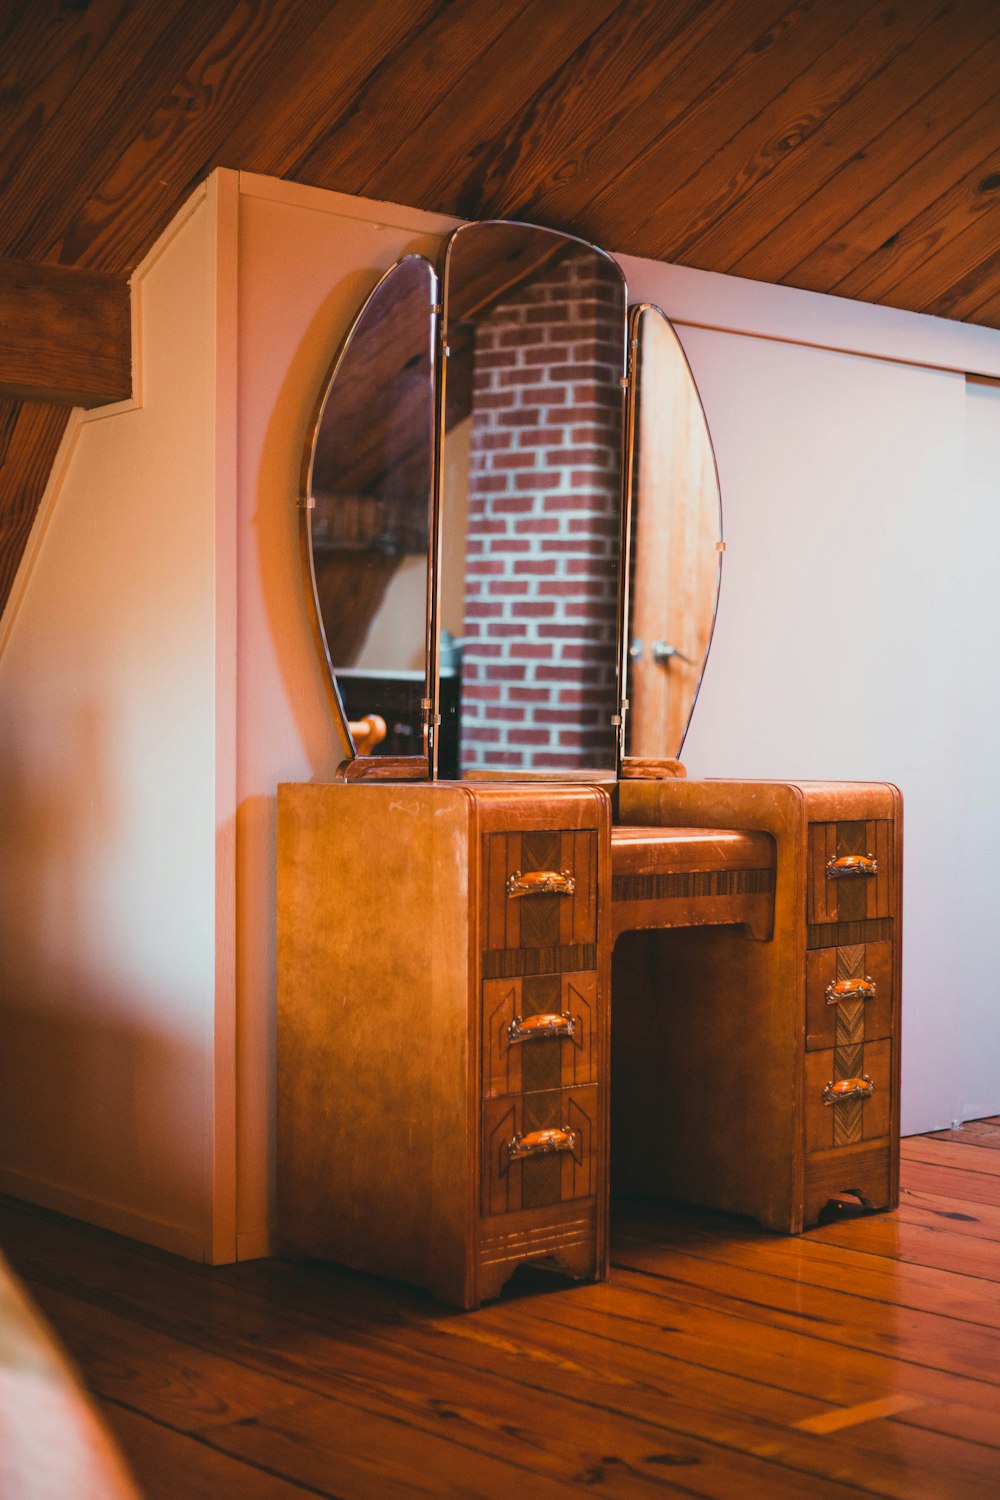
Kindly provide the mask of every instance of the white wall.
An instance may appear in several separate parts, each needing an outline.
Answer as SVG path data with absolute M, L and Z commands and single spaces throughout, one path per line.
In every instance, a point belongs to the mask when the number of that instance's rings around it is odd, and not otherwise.
M 0 1099 L 0 1188 L 198 1258 L 226 1257 L 233 1240 L 232 1090 L 232 688 L 234 600 L 229 574 L 234 538 L 232 508 L 227 508 L 225 422 L 217 403 L 216 368 L 226 320 L 215 288 L 218 239 L 224 220 L 216 182 L 191 203 L 136 277 L 139 399 L 89 415 L 74 414 L 7 610 L 0 639 L 0 818 Z
M 938 623 L 950 653 L 949 662 L 957 682 L 956 732 L 951 724 L 936 724 L 937 758 L 943 774 L 960 782 L 961 818 L 959 835 L 951 841 L 946 833 L 939 845 L 943 861 L 938 884 L 952 884 L 960 894 L 960 919 L 956 927 L 962 1080 L 957 1116 L 967 1119 L 997 1113 L 1000 1094 L 1000 968 L 997 956 L 997 852 L 1000 845 L 1000 559 L 1000 381 L 988 384 L 968 382 L 966 403 L 968 483 L 958 581 L 966 606 L 955 619 L 941 618 Z
M 684 754 L 690 775 L 895 781 L 905 797 L 903 1129 L 913 1131 L 939 1126 L 962 1114 L 963 1080 L 959 1016 L 964 1005 L 955 938 L 967 887 L 945 873 L 965 858 L 963 821 L 966 775 L 961 672 L 970 542 L 965 491 L 964 378 L 958 374 L 690 328 L 681 332 L 710 417 L 721 473 L 727 542 L 716 641 Z M 1000 1106 L 1000 1050 L 994 1101 Z

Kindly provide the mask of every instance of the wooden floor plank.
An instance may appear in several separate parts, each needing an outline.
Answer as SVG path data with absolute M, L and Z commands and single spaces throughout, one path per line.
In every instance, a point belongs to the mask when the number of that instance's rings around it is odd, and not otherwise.
M 227 1500 L 230 1496 L 243 1500 L 305 1500 L 306 1496 L 316 1493 L 277 1475 L 232 1458 L 131 1410 L 108 1403 L 101 1403 L 101 1412 L 135 1473 L 141 1477 L 144 1500 Z
M 662 1444 L 662 1432 L 623 1417 L 600 1451 L 589 1453 L 559 1435 L 573 1424 L 570 1403 L 551 1397 L 543 1409 L 513 1383 L 506 1391 L 495 1383 L 485 1402 L 482 1374 L 417 1367 L 403 1349 L 359 1350 L 352 1341 L 339 1353 L 324 1334 L 324 1374 L 312 1377 L 304 1364 L 288 1377 L 264 1372 L 106 1313 L 95 1327 L 92 1310 L 64 1294 L 43 1291 L 38 1300 L 74 1356 L 88 1370 L 95 1393 L 177 1430 L 198 1435 L 215 1450 L 251 1457 L 282 1453 L 281 1470 L 322 1489 L 325 1473 L 338 1468 L 352 1495 L 379 1494 L 385 1482 L 402 1484 L 402 1475 L 429 1467 L 435 1476 L 426 1493 L 478 1493 L 462 1476 L 473 1463 L 489 1495 L 515 1488 L 525 1468 L 544 1479 L 576 1484 L 605 1464 L 610 1482 L 599 1487 L 600 1494 L 641 1493 L 642 1462 Z M 402 1470 L 394 1474 L 380 1457 L 387 1437 L 377 1429 L 387 1419 L 409 1429 L 405 1443 L 392 1431 L 390 1446 Z M 156 1363 L 156 1382 L 136 1382 L 135 1359 Z M 431 1454 L 412 1453 L 421 1436 L 435 1439 Z M 559 1483 L 543 1492 L 563 1493 Z
M 992 1492 L 1000 1465 L 1000 1200 L 992 1146 L 934 1135 L 905 1145 L 900 1209 L 838 1222 L 793 1238 L 771 1235 L 742 1219 L 681 1208 L 616 1209 L 610 1283 L 572 1287 L 534 1272 L 519 1276 L 499 1301 L 470 1314 L 455 1314 L 418 1291 L 320 1264 L 265 1260 L 212 1270 L 25 1205 L 0 1201 L 0 1234 L 9 1256 L 87 1378 L 150 1500 L 231 1495 L 250 1500 L 316 1495 L 361 1500 L 389 1497 L 554 1497 L 587 1491 L 613 1500 L 652 1495 L 830 1500 L 876 1494 L 896 1500 L 973 1500 Z
M 536 1320 L 526 1339 L 516 1341 L 488 1330 L 494 1312 L 516 1312 L 522 1304 L 516 1300 L 465 1319 L 434 1314 L 422 1321 L 436 1323 L 441 1330 L 459 1333 L 459 1341 L 447 1340 L 464 1358 L 477 1353 L 475 1375 L 481 1391 L 483 1381 L 492 1381 L 489 1400 L 496 1403 L 498 1379 L 515 1388 L 526 1387 L 530 1402 L 559 1419 L 558 1400 L 568 1382 L 589 1411 L 590 1420 L 617 1433 L 640 1403 L 643 1416 L 655 1423 L 670 1423 L 646 1452 L 665 1454 L 664 1444 L 703 1429 L 726 1447 L 732 1440 L 731 1425 L 739 1423 L 745 1448 L 775 1447 L 775 1426 L 751 1422 L 743 1415 L 752 1382 L 747 1381 L 734 1402 L 719 1414 L 717 1399 L 710 1390 L 700 1411 L 687 1413 L 684 1401 L 689 1372 L 674 1370 L 665 1387 L 635 1382 L 628 1351 L 619 1369 L 609 1368 L 603 1344 L 577 1340 L 575 1356 L 549 1350 L 536 1337 L 545 1327 Z M 308 1330 L 323 1350 L 327 1368 L 342 1334 L 335 1313 L 344 1301 L 344 1273 L 323 1275 L 313 1270 L 304 1291 Z M 305 1368 L 316 1362 L 315 1353 L 301 1346 L 300 1308 L 292 1309 L 286 1297 L 281 1306 L 281 1334 L 272 1328 L 261 1357 L 288 1360 L 297 1348 Z M 693 1468 L 697 1464 L 698 1482 L 692 1492 L 728 1495 L 738 1482 L 730 1467 L 718 1473 L 719 1455 L 689 1441 L 684 1453 Z M 780 1472 L 767 1474 L 768 1493 L 797 1493 L 801 1482 Z M 232 1316 L 241 1318 L 252 1347 L 261 1344 L 261 1333 L 249 1311 L 236 1304 Z M 356 1339 L 345 1344 L 350 1370 L 373 1356 L 370 1340 L 362 1352 Z M 802 1414 L 802 1405 L 784 1401 L 776 1416 L 779 1436 L 785 1423 Z M 822 1484 L 825 1460 L 815 1465 L 815 1494 L 841 1494 L 840 1487 Z M 213 1298 L 215 1327 L 221 1337 L 224 1311 L 217 1289 Z M 412 1346 L 412 1329 L 396 1324 L 391 1339 Z M 607 1442 L 600 1457 L 622 1462 L 613 1443 Z M 573 1290 L 537 1299 L 539 1304 L 579 1295 Z M 195 1337 L 200 1319 L 195 1319 L 189 1333 Z M 169 1303 L 175 1303 L 177 1295 L 168 1289 Z M 536 1299 L 528 1299 L 525 1304 L 529 1313 Z M 276 1268 L 287 1277 L 293 1268 Z M 341 1307 L 341 1322 L 351 1322 Z M 328 1300 L 322 1299 L 325 1280 Z M 635 1467 L 629 1469 L 634 1484 Z
M 846 1347 L 882 1351 L 910 1363 L 997 1383 L 997 1408 L 1000 1404 L 1000 1330 L 984 1328 L 972 1320 L 959 1321 L 948 1315 L 908 1308 L 906 1320 L 900 1319 L 898 1307 L 851 1293 L 798 1283 L 754 1269 L 747 1269 L 675 1252 L 664 1258 L 661 1252 L 632 1248 L 625 1261 L 616 1255 L 617 1287 L 629 1286 L 646 1293 L 648 1278 L 663 1280 L 672 1301 L 682 1293 L 686 1304 L 758 1322 Z
M 986 1205 L 1000 1210 L 1000 1182 L 979 1171 L 972 1165 L 968 1168 L 934 1165 L 907 1159 L 905 1181 L 910 1193 L 922 1193 L 979 1206 Z
M 948 1129 L 931 1133 L 924 1137 L 925 1140 L 939 1140 L 952 1141 L 961 1145 L 974 1146 L 981 1146 L 991 1149 L 1000 1149 L 1000 1126 L 987 1124 L 983 1122 L 974 1122 L 960 1126 L 956 1130 Z
M 465 1336 L 482 1314 L 461 1320 L 437 1314 L 386 1330 L 386 1342 L 357 1337 L 364 1322 L 336 1316 L 344 1301 L 346 1278 L 312 1273 L 299 1307 L 282 1301 L 281 1336 L 272 1329 L 264 1345 L 246 1296 L 234 1303 L 230 1330 L 219 1297 L 214 1298 L 216 1335 L 236 1349 L 240 1328 L 250 1338 L 239 1357 L 278 1367 L 303 1388 L 330 1389 L 360 1405 L 361 1413 L 376 1407 L 388 1391 L 397 1416 L 410 1420 L 423 1407 L 457 1446 L 464 1428 L 480 1451 L 494 1438 L 508 1459 L 526 1445 L 541 1468 L 547 1451 L 566 1465 L 570 1480 L 610 1495 L 644 1493 L 643 1464 L 651 1467 L 655 1492 L 662 1493 L 661 1467 L 670 1467 L 664 1445 L 685 1437 L 685 1463 L 698 1469 L 692 1493 L 728 1497 L 738 1480 L 723 1441 L 721 1452 L 708 1444 L 727 1434 L 727 1415 L 685 1414 L 683 1377 L 644 1403 L 644 1424 L 632 1417 L 634 1379 L 626 1368 L 614 1373 L 603 1363 L 596 1373 L 586 1346 L 575 1359 L 549 1353 L 537 1342 Z M 121 1348 L 123 1320 L 104 1317 L 96 1333 L 85 1311 L 74 1321 L 66 1294 L 42 1289 L 38 1298 L 91 1378 L 100 1394 L 142 1401 L 146 1411 L 176 1426 L 198 1383 L 219 1378 L 211 1363 L 189 1345 L 182 1354 L 147 1326 L 135 1330 L 135 1341 L 156 1364 L 157 1380 L 152 1389 L 133 1390 L 130 1355 Z M 297 1447 L 316 1448 L 305 1433 L 337 1428 L 320 1402 L 305 1412 L 300 1401 L 285 1400 L 277 1422 L 253 1423 L 249 1439 L 244 1420 L 235 1415 L 230 1427 L 198 1425 L 202 1436 L 218 1447 L 237 1443 L 241 1452 L 279 1443 L 281 1433 L 295 1432 Z M 766 1422 L 745 1421 L 747 1456 L 738 1466 L 741 1475 L 761 1466 L 751 1449 L 763 1441 L 771 1446 L 790 1418 L 817 1407 L 779 1396 L 778 1408 Z M 574 1412 L 563 1391 L 568 1382 L 589 1415 L 588 1430 L 602 1432 L 601 1450 L 591 1452 L 575 1438 L 561 1455 L 560 1432 L 573 1430 Z M 459 1342 L 438 1339 L 437 1357 L 420 1343 L 419 1322 L 461 1333 Z M 769 1493 L 796 1496 L 800 1483 L 797 1477 L 766 1471 Z M 222 1412 L 229 1395 L 208 1388 L 198 1397 L 198 1412 Z M 753 1402 L 748 1382 L 732 1403 L 733 1414 Z M 198 1337 L 198 1320 L 180 1325 L 187 1339 Z M 513 1480 L 509 1472 L 491 1493 L 508 1494 Z M 816 1488 L 817 1495 L 840 1495 L 840 1486 Z M 351 1494 L 368 1493 L 353 1474 Z M 466 1440 L 479 1468 L 485 1463 Z M 663 1409 L 671 1414 L 666 1428 L 660 1420 Z M 415 1374 L 414 1353 L 424 1359 Z
M 983 1223 L 974 1215 L 957 1216 L 950 1211 L 947 1200 L 925 1198 L 916 1203 L 904 1205 L 893 1216 L 880 1219 L 843 1221 L 811 1232 L 815 1240 L 846 1249 L 861 1249 L 882 1256 L 891 1261 L 909 1263 L 967 1274 L 994 1282 L 1000 1279 L 1000 1267 L 996 1235 L 982 1234 Z
M 991 1145 L 981 1138 L 973 1155 L 965 1142 L 927 1138 L 912 1138 L 902 1142 L 902 1159 L 908 1162 L 950 1167 L 1000 1178 L 1000 1132 L 998 1132 L 995 1144 Z
M 831 1245 L 814 1234 L 778 1239 L 747 1229 L 726 1229 L 682 1223 L 661 1213 L 618 1226 L 615 1238 L 615 1264 L 628 1265 L 631 1248 L 667 1247 L 720 1264 L 758 1271 L 789 1282 L 872 1299 L 886 1306 L 901 1306 L 1000 1329 L 1000 1302 L 995 1281 L 1000 1277 L 1000 1256 L 992 1251 L 989 1262 L 994 1280 L 939 1267 L 902 1263 L 866 1248 L 850 1249 Z
M 792 1444 L 782 1429 L 788 1424 L 778 1412 L 775 1426 L 763 1426 L 747 1417 L 745 1392 L 727 1409 L 706 1403 L 701 1412 L 692 1411 L 682 1399 L 689 1372 L 680 1372 L 672 1388 L 652 1392 L 651 1416 L 661 1408 L 667 1413 L 668 1431 L 636 1431 L 634 1445 L 627 1441 L 640 1426 L 628 1414 L 635 1400 L 628 1368 L 633 1362 L 627 1354 L 617 1374 L 617 1393 L 609 1400 L 606 1388 L 612 1372 L 601 1358 L 589 1395 L 592 1422 L 609 1429 L 596 1454 L 572 1448 L 569 1455 L 577 1461 L 573 1479 L 606 1494 L 643 1494 L 642 1465 L 658 1454 L 679 1461 L 676 1444 L 683 1437 L 683 1453 L 691 1467 L 697 1467 L 693 1493 L 728 1496 L 737 1482 L 730 1455 L 691 1440 L 691 1431 L 707 1425 L 711 1438 L 725 1450 L 734 1447 L 745 1450 L 738 1471 L 748 1480 L 760 1465 L 753 1452 L 765 1446 L 770 1463 L 790 1461 L 794 1469 L 812 1473 L 812 1494 L 840 1494 L 839 1487 L 824 1483 L 829 1458 L 815 1443 Z M 469 1402 L 482 1400 L 483 1380 L 494 1366 L 489 1398 L 498 1434 L 523 1434 L 526 1427 L 542 1418 L 542 1429 L 531 1434 L 536 1451 L 552 1448 L 552 1434 L 572 1428 L 572 1413 L 561 1409 L 560 1387 L 568 1377 L 583 1398 L 589 1391 L 579 1389 L 578 1372 L 565 1357 L 540 1361 L 537 1342 L 517 1349 L 506 1393 L 521 1393 L 521 1409 L 510 1410 L 503 1398 L 503 1370 L 496 1370 L 498 1340 L 480 1339 L 490 1362 L 477 1375 L 473 1394 L 453 1388 L 436 1397 L 433 1405 L 454 1424 L 477 1428 L 476 1441 L 482 1440 L 482 1415 L 477 1423 Z M 216 1448 L 235 1444 L 238 1451 L 263 1458 L 282 1451 L 281 1467 L 291 1467 L 297 1478 L 322 1487 L 322 1464 L 330 1457 L 331 1434 L 337 1434 L 341 1449 L 348 1449 L 354 1426 L 345 1429 L 332 1405 L 286 1400 L 275 1417 L 265 1409 L 258 1421 L 249 1424 L 234 1413 L 231 1425 L 202 1427 L 202 1436 Z M 157 1369 L 158 1382 L 139 1393 L 144 1404 L 153 1401 L 155 1415 L 174 1426 L 183 1416 L 183 1406 L 200 1380 L 213 1377 L 192 1350 L 171 1353 L 171 1341 L 137 1328 L 135 1337 Z M 99 1394 L 108 1395 L 109 1366 L 118 1372 L 113 1386 L 120 1399 L 135 1399 L 130 1353 L 115 1349 L 113 1360 L 108 1357 L 109 1339 L 122 1339 L 120 1329 L 109 1332 L 103 1321 L 89 1349 L 71 1337 L 73 1352 L 93 1371 L 96 1367 Z M 913 1493 L 910 1471 L 889 1465 L 879 1470 L 883 1492 L 903 1496 Z M 801 1484 L 784 1473 L 767 1473 L 767 1493 L 795 1494 Z M 350 1343 L 347 1350 L 351 1367 L 373 1374 L 373 1350 Z M 409 1373 L 378 1371 L 381 1384 L 399 1398 L 396 1381 L 413 1379 L 412 1366 Z M 50 1294 L 45 1301 L 46 1312 L 57 1317 L 65 1338 L 71 1320 Z M 542 1364 L 549 1388 L 540 1393 L 531 1389 L 532 1374 L 523 1375 L 526 1360 L 528 1371 Z M 370 1490 L 348 1461 L 351 1494 L 368 1494 Z M 225 1408 L 218 1400 L 201 1398 L 197 1411 L 216 1414 Z M 321 1335 L 326 1351 L 325 1377 L 330 1374 L 331 1335 Z M 424 1365 L 419 1378 L 433 1393 L 439 1390 Z M 868 1455 L 855 1463 L 855 1478 L 871 1467 Z M 451 1321 L 462 1329 L 483 1318 L 478 1316 Z M 364 1398 L 365 1408 L 376 1403 L 379 1394 L 373 1389 Z M 565 1294 L 556 1293 L 537 1302 L 560 1301 Z M 506 1483 L 484 1493 L 507 1494 Z M 468 1485 L 454 1493 L 479 1493 Z M 452 1493 L 447 1485 L 430 1493 Z M 644 1371 L 643 1388 L 650 1383 Z
M 636 1315 L 636 1302 L 625 1312 L 619 1288 L 594 1289 L 614 1310 L 591 1322 L 577 1306 L 569 1326 L 563 1298 L 546 1298 L 544 1312 L 551 1329 L 546 1341 L 550 1349 L 570 1348 L 582 1331 L 605 1344 L 605 1353 L 594 1353 L 600 1369 L 611 1359 L 618 1367 L 632 1369 L 638 1384 L 631 1401 L 641 1406 L 652 1390 L 660 1401 L 669 1400 L 662 1387 L 663 1369 L 675 1361 L 675 1379 L 685 1392 L 712 1367 L 716 1371 L 753 1370 L 759 1382 L 809 1384 L 815 1393 L 826 1393 L 828 1405 L 848 1406 L 894 1394 L 907 1394 L 922 1402 L 933 1401 L 947 1388 L 967 1395 L 974 1384 L 937 1376 L 925 1381 L 920 1370 L 878 1355 L 862 1356 L 818 1347 L 807 1354 L 780 1335 L 745 1340 L 745 1329 L 734 1328 L 735 1319 L 708 1326 L 701 1335 L 674 1314 L 665 1329 Z M 925 1495 L 978 1495 L 996 1463 L 996 1453 L 978 1444 L 968 1445 L 949 1434 L 927 1433 L 917 1442 L 908 1434 L 905 1444 L 877 1431 L 888 1424 L 876 1424 L 823 1437 L 794 1433 L 771 1434 L 766 1451 L 772 1461 L 792 1465 L 814 1475 L 804 1493 L 813 1494 L 820 1475 L 903 1500 Z M 726 1410 L 725 1440 L 735 1445 L 750 1441 L 741 1413 Z M 996 1413 L 996 1388 L 979 1388 L 978 1397 L 983 1409 Z M 948 1489 L 940 1488 L 942 1474 L 948 1474 Z

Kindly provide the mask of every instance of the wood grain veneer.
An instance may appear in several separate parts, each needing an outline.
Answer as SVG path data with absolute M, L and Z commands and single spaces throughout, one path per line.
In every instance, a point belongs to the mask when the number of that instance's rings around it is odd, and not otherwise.
M 864 784 L 694 782 L 621 782 L 614 830 L 608 789 L 571 784 L 357 782 L 281 788 L 279 799 L 279 1217 L 285 1248 L 417 1282 L 464 1308 L 498 1294 L 516 1264 L 529 1259 L 578 1276 L 601 1276 L 605 1262 L 609 1092 L 612 1178 L 617 1193 L 690 1201 L 750 1215 L 771 1229 L 798 1233 L 838 1191 L 859 1190 L 873 1207 L 891 1206 L 898 1194 L 899 954 L 901 803 L 895 787 Z M 878 850 L 878 874 L 828 882 L 827 858 L 865 845 Z M 874 1096 L 825 1102 L 828 1083 L 872 1077 Z M 512 1146 L 539 1131 L 558 1132 L 559 1149 L 523 1160 Z M 863 976 L 875 981 L 876 996 L 826 999 L 829 985 Z M 571 1025 L 515 1040 L 518 1028 L 541 1015 Z M 613 1036 L 609 1053 L 608 993 L 613 972 Z
M 607 1017 L 610 880 L 610 795 L 592 787 L 358 782 L 279 789 L 278 1220 L 283 1248 L 414 1282 L 463 1308 L 497 1295 L 519 1261 L 541 1262 L 577 1276 L 605 1274 L 607 1237 Z M 510 1004 L 485 961 L 495 954 L 508 959 L 522 1015 L 556 1003 L 586 1014 L 588 1062 L 576 1077 L 576 1039 L 537 1041 L 511 1066 L 495 1014 Z M 564 1125 L 573 1132 L 572 1150 L 517 1161 L 507 1147 L 515 1136 Z M 572 891 L 514 899 L 507 889 L 512 874 L 551 868 L 572 873 Z

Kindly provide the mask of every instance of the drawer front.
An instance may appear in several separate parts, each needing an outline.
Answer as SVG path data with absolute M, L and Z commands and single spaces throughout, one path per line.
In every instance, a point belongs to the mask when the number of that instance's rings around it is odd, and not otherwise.
M 815 1223 L 830 1199 L 859 1193 L 872 1209 L 883 1209 L 893 1204 L 893 1151 L 889 1141 L 867 1143 L 814 1154 L 806 1160 L 804 1178 L 803 1219 L 805 1227 Z
M 597 937 L 598 888 L 597 881 L 598 830 L 552 830 L 490 832 L 483 835 L 483 948 L 488 952 L 500 949 L 525 950 L 594 943 Z
M 889 940 L 870 943 L 811 950 L 806 954 L 806 1046 L 809 1051 L 856 1045 L 886 1038 L 892 1034 L 893 995 L 893 945 Z
M 598 1087 L 593 1085 L 580 1088 L 543 1091 L 484 1101 L 483 1110 L 482 1211 L 486 1216 L 551 1206 L 577 1199 L 592 1197 L 596 1194 L 599 1138 Z
M 591 970 L 485 981 L 483 985 L 483 1092 L 485 1097 L 560 1089 L 596 1082 L 597 973 Z
M 865 920 L 892 916 L 893 870 L 893 825 L 889 819 L 809 824 L 807 907 L 807 920 L 810 924 Z
M 809 1153 L 854 1145 L 887 1136 L 890 1128 L 892 1076 L 892 1041 L 887 1039 L 864 1044 L 808 1053 L 805 1064 L 805 1152 Z M 873 1087 L 868 1097 L 835 1096 L 836 1102 L 826 1103 L 831 1087 L 854 1078 L 869 1078 Z

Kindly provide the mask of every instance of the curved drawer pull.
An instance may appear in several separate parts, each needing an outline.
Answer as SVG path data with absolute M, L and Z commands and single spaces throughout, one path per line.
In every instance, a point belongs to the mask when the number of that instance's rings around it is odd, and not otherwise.
M 875 1086 L 869 1075 L 863 1075 L 825 1084 L 823 1092 L 823 1102 L 828 1105 L 832 1105 L 855 1098 L 867 1098 L 873 1094 Z
M 525 1135 L 517 1134 L 508 1142 L 507 1149 L 510 1161 L 557 1152 L 571 1152 L 575 1149 L 577 1142 L 576 1132 L 563 1125 L 558 1128 L 550 1128 L 533 1131 Z
M 572 895 L 575 891 L 575 880 L 570 871 L 538 871 L 525 874 L 516 869 L 509 877 L 506 884 L 507 897 L 516 898 L 544 894 Z
M 576 1020 L 569 1012 L 536 1014 L 525 1019 L 516 1015 L 509 1024 L 507 1030 L 508 1041 L 510 1044 L 554 1037 L 574 1037 L 576 1030 Z
M 847 855 L 831 858 L 828 862 L 826 868 L 827 879 L 835 879 L 856 876 L 875 876 L 877 872 L 877 861 L 872 855 Z
M 827 1003 L 831 1005 L 850 1000 L 870 1000 L 876 997 L 876 983 L 868 976 L 861 978 L 848 979 L 832 982 L 826 987 L 825 994 Z

